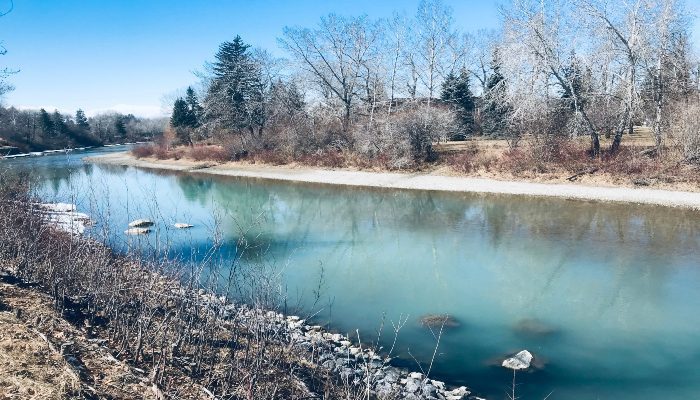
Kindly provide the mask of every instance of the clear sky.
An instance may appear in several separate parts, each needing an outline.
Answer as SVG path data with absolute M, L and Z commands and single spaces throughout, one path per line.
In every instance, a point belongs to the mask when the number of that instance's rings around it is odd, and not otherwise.
M 19 69 L 19 73 L 8 78 L 16 89 L 5 97 L 4 104 L 23 107 L 55 109 L 72 114 L 80 106 L 89 114 L 110 109 L 146 116 L 159 114 L 163 96 L 197 81 L 192 71 L 201 69 L 204 62 L 211 59 L 222 41 L 232 39 L 238 33 L 247 42 L 282 55 L 276 41 L 285 25 L 313 26 L 324 15 L 333 12 L 350 15 L 367 14 L 372 17 L 389 17 L 394 9 L 414 15 L 419 0 L 348 0 L 242 1 L 113 0 L 86 1 L 72 0 L 15 0 L 14 10 L 0 19 L 0 38 L 9 52 L 0 58 L 0 64 Z M 471 30 L 496 26 L 499 18 L 496 0 L 476 1 L 446 0 L 453 8 L 460 28 Z M 0 4 L 9 4 L 9 0 L 0 0 Z
M 4 103 L 21 107 L 55 109 L 70 113 L 82 107 L 89 115 L 99 111 L 112 110 L 146 116 L 159 115 L 163 96 L 197 81 L 191 71 L 201 69 L 205 60 L 211 60 L 219 44 L 240 34 L 247 43 L 281 54 L 276 41 L 285 25 L 314 26 L 322 16 L 332 12 L 347 15 L 368 14 L 371 18 L 389 17 L 394 10 L 414 15 L 419 0 L 256 0 L 207 0 L 203 1 L 157 0 L 15 0 L 14 10 L 0 19 L 0 38 L 9 52 L 0 58 L 0 65 L 20 69 L 19 73 L 9 79 L 16 89 L 5 97 Z M 468 31 L 497 27 L 499 21 L 498 0 L 444 0 L 453 8 L 458 29 Z M 689 0 L 695 10 L 700 0 Z M 0 5 L 9 6 L 9 0 L 0 0 Z

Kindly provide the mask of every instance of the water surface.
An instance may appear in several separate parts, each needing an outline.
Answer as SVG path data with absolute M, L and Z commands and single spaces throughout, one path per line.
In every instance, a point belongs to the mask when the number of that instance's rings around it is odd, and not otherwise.
M 461 326 L 444 332 L 431 374 L 435 377 L 467 385 L 490 399 L 504 399 L 513 375 L 498 365 L 505 355 L 525 348 L 534 353 L 540 368 L 517 375 L 519 397 L 528 399 L 582 399 L 696 398 L 700 388 L 700 268 L 700 213 L 658 207 L 507 196 L 368 189 L 275 182 L 252 179 L 158 172 L 126 167 L 82 164 L 79 153 L 0 162 L 14 170 L 29 170 L 42 181 L 39 190 L 47 199 L 77 202 L 83 210 L 103 215 L 107 222 L 95 229 L 107 228 L 117 248 L 135 245 L 122 234 L 129 220 L 146 217 L 159 221 L 152 237 L 185 252 L 195 248 L 200 255 L 213 244 L 212 232 L 220 227 L 223 257 L 233 257 L 243 230 L 269 266 L 279 272 L 288 301 L 316 314 L 316 320 L 353 336 L 358 328 L 363 341 L 374 339 L 384 316 L 387 325 L 407 317 L 396 344 L 400 362 L 417 371 L 416 359 L 427 369 L 436 342 L 433 334 L 417 322 L 425 314 L 448 313 L 458 320 Z M 167 229 L 175 221 L 194 223 L 196 228 L 185 232 Z M 385 329 L 382 343 L 390 346 L 391 334 Z

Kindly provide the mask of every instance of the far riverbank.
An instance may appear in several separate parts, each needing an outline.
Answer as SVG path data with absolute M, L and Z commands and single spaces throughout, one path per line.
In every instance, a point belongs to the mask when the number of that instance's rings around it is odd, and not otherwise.
M 350 170 L 335 170 L 301 167 L 278 166 L 233 162 L 220 164 L 187 160 L 158 160 L 153 158 L 139 159 L 126 152 L 119 152 L 85 159 L 86 162 L 138 167 L 144 168 L 262 179 L 340 185 L 435 191 L 465 192 L 552 197 L 579 200 L 643 204 L 700 210 L 700 193 L 694 192 L 639 188 L 596 186 L 577 184 L 544 183 L 521 181 L 508 181 L 492 179 L 440 175 L 428 173 L 373 172 Z

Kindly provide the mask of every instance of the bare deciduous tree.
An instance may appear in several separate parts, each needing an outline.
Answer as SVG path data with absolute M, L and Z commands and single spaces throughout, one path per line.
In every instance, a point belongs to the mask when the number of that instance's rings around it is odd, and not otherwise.
M 341 103 L 343 110 L 343 128 L 346 133 L 351 123 L 353 109 L 363 87 L 363 76 L 371 59 L 375 56 L 381 35 L 381 25 L 365 16 L 348 18 L 332 14 L 323 18 L 316 29 L 285 27 L 284 36 L 278 41 L 295 58 L 298 63 L 308 74 L 311 79 L 324 93 Z

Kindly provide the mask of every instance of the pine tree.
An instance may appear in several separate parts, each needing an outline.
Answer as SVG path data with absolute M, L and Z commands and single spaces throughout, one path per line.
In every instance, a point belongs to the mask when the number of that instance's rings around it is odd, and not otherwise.
M 54 131 L 54 135 L 58 137 L 65 135 L 67 132 L 67 128 L 64 121 L 64 118 L 56 109 L 53 114 L 52 119 Z
M 189 121 L 189 109 L 186 101 L 179 97 L 174 103 L 172 114 L 170 120 L 170 125 L 174 128 L 188 127 Z
M 188 109 L 187 116 L 187 122 L 185 126 L 195 129 L 201 125 L 200 120 L 203 114 L 203 110 L 194 91 L 191 87 L 187 87 L 185 102 Z
M 262 110 L 261 80 L 259 76 L 258 68 L 248 51 L 250 45 L 244 43 L 240 36 L 236 36 L 232 42 L 223 42 L 215 56 L 216 60 L 212 66 L 214 77 L 207 96 L 207 116 L 213 119 L 229 128 L 238 129 L 248 128 L 252 131 L 256 123 L 259 122 Z
M 80 130 L 87 131 L 90 129 L 90 126 L 83 110 L 79 108 L 76 112 L 75 119 L 75 123 L 76 125 Z
M 454 99 L 454 89 L 456 85 L 457 78 L 453 71 L 450 71 L 446 77 L 442 84 L 441 98 L 443 101 L 450 102 Z
M 482 129 L 484 134 L 489 136 L 500 137 L 507 136 L 508 132 L 508 120 L 512 109 L 507 105 L 505 97 L 506 91 L 506 81 L 500 71 L 500 65 L 496 58 L 492 64 L 492 73 L 487 82 L 486 88 L 486 92 L 483 97 L 483 120 Z
M 47 113 L 45 109 L 41 108 L 40 111 L 40 124 L 42 132 L 45 137 L 49 137 L 53 135 L 54 131 L 54 127 L 53 122 L 51 116 Z
M 569 86 L 569 87 L 561 89 L 561 98 L 567 102 L 572 112 L 578 112 L 582 110 L 586 104 L 584 93 L 586 84 L 585 83 L 583 72 L 575 55 L 572 55 L 568 66 L 562 69 Z
M 470 88 L 469 73 L 463 68 L 457 76 L 452 72 L 449 73 L 442 85 L 441 99 L 446 102 L 452 105 L 456 110 L 461 127 L 461 133 L 457 135 L 454 139 L 460 140 L 464 140 L 469 133 L 473 130 L 475 105 L 474 98 Z
M 123 115 L 118 115 L 116 119 L 114 124 L 116 136 L 121 138 L 125 137 L 127 133 Z

